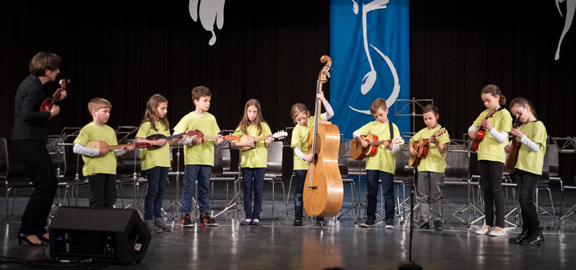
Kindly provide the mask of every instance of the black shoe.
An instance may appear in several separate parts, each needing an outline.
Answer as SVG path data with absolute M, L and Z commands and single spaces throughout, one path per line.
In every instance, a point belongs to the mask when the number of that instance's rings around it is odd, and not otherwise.
M 426 220 L 421 220 L 417 222 L 416 221 L 415 228 L 418 229 L 429 229 L 429 222 Z
M 323 223 L 324 221 L 324 217 L 317 217 L 315 218 L 317 223 Z
M 366 219 L 366 221 L 364 223 L 360 224 L 361 228 L 375 228 L 375 221 L 371 219 Z
M 435 230 L 438 231 L 443 231 L 444 227 L 443 225 L 443 221 L 441 220 L 435 220 L 434 222 Z
M 540 245 L 545 243 L 544 238 L 541 232 L 537 232 L 539 233 L 531 233 L 526 239 L 521 242 L 522 245 L 531 246 Z
M 514 244 L 521 244 L 522 241 L 528 238 L 529 234 L 529 231 L 527 230 L 523 230 L 517 237 L 511 238 L 509 239 L 509 243 Z
M 191 219 L 189 214 L 184 214 L 184 213 L 182 214 L 181 225 L 183 227 L 194 227 L 194 223 Z
M 22 240 L 24 240 L 28 245 L 33 246 L 46 246 L 49 244 L 41 241 L 37 243 L 34 243 L 28 239 L 28 235 L 20 233 L 18 236 L 18 240 L 20 248 L 22 245 Z
M 214 219 L 207 213 L 202 214 L 201 212 L 200 217 L 200 226 L 218 226 L 218 222 Z
M 296 210 L 295 215 L 295 219 L 293 223 L 293 226 L 302 226 L 302 221 L 303 215 L 302 210 Z
M 44 237 L 44 236 L 43 234 L 40 234 L 36 235 L 41 241 L 49 243 L 49 238 Z

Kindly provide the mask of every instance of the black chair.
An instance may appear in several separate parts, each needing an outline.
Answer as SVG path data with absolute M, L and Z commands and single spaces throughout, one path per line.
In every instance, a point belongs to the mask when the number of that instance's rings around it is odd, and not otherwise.
M 23 177 L 13 178 L 9 177 L 10 168 L 8 147 L 6 138 L 0 138 L 0 179 L 6 182 L 6 194 L 4 202 L 2 209 L 0 213 L 0 223 L 1 223 L 5 209 L 8 217 L 12 217 L 14 213 L 15 200 L 16 194 L 16 190 L 24 188 L 32 188 L 33 184 L 28 177 Z M 12 213 L 8 215 L 10 209 L 8 204 L 8 200 L 11 190 L 13 193 Z
M 542 211 L 538 214 L 546 214 L 552 216 L 554 220 L 553 224 L 556 223 L 556 217 L 552 194 L 549 185 L 549 181 L 558 181 L 559 169 L 558 147 L 554 144 L 549 144 L 546 146 L 546 150 L 544 158 L 544 163 L 541 177 L 540 177 L 536 191 L 535 201 L 537 211 Z M 547 190 L 548 192 L 552 209 L 552 214 L 542 208 L 539 203 L 539 190 Z
M 273 141 L 268 149 L 267 162 L 267 167 L 264 180 L 269 181 L 272 185 L 272 215 L 274 215 L 275 191 L 275 184 L 281 184 L 282 188 L 283 200 L 287 211 L 287 203 L 285 189 L 282 179 L 283 172 L 282 171 L 283 149 L 283 141 Z
M 229 188 L 229 183 L 234 183 L 237 178 L 237 173 L 231 173 L 231 159 L 230 146 L 228 141 L 224 141 L 223 143 L 218 145 L 214 145 L 214 164 L 211 175 L 210 179 L 211 187 L 211 199 L 212 207 L 214 204 L 214 182 L 222 182 L 226 183 L 226 200 L 228 200 Z
M 407 218 L 406 213 L 410 211 L 409 198 L 410 200 L 410 194 L 406 195 L 406 186 L 411 186 L 414 184 L 415 168 L 409 165 L 409 145 L 410 144 L 406 143 L 395 153 L 396 155 L 395 171 L 394 180 L 394 185 L 398 186 L 396 194 L 396 214 L 399 218 L 401 224 L 405 224 L 404 223 L 411 213 L 411 211 Z M 402 195 L 399 191 L 400 185 L 402 188 Z M 419 203 L 415 203 L 415 210 L 417 206 Z M 418 196 L 415 196 L 416 200 L 418 200 Z M 382 197 L 380 202 L 383 203 Z M 405 208 L 408 207 L 408 210 Z
M 341 214 L 337 216 L 337 219 L 341 218 L 342 216 L 347 215 L 353 218 L 355 223 L 357 215 L 356 213 L 355 190 L 355 185 L 354 178 L 350 177 L 348 165 L 347 163 L 350 158 L 350 147 L 349 147 L 351 140 L 342 140 L 340 144 L 338 160 L 338 164 L 339 170 L 341 174 L 343 184 L 349 184 L 351 190 L 351 194 L 350 194 L 352 206 Z M 351 210 L 353 214 L 348 214 Z
M 465 203 L 444 221 L 447 221 L 453 217 L 470 226 L 471 218 L 473 216 L 475 217 L 477 212 L 482 215 L 482 211 L 476 207 L 474 196 L 474 186 L 478 186 L 476 181 L 475 185 L 470 180 L 470 156 L 467 145 L 462 141 L 456 140 L 452 140 L 451 144 L 448 147 L 445 160 L 447 164 L 445 172 L 445 186 L 466 186 L 467 190 L 467 202 Z M 467 220 L 462 219 L 459 215 L 465 211 L 467 212 Z

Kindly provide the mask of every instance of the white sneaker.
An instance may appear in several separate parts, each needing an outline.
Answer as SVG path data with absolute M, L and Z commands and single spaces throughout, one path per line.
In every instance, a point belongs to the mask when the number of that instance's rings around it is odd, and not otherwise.
M 505 236 L 506 234 L 506 233 L 503 229 L 499 227 L 495 227 L 489 234 L 491 236 Z
M 492 229 L 490 226 L 486 225 L 484 227 L 476 231 L 475 233 L 479 235 L 484 235 L 490 233 L 491 233 Z

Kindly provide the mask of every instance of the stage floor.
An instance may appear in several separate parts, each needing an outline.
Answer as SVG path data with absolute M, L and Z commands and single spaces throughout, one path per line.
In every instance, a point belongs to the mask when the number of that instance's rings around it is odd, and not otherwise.
M 305 219 L 303 227 L 292 227 L 293 217 L 282 216 L 278 219 L 272 218 L 283 214 L 286 205 L 281 200 L 281 194 L 277 188 L 274 216 L 271 210 L 271 190 L 266 184 L 262 227 L 240 226 L 237 214 L 228 213 L 217 217 L 220 225 L 216 227 L 181 228 L 178 221 L 174 231 L 155 234 L 144 258 L 140 264 L 124 265 L 110 265 L 105 269 L 322 269 L 336 267 L 347 269 L 397 269 L 397 263 L 408 259 L 409 239 L 409 227 L 396 218 L 394 230 L 386 230 L 381 219 L 374 229 L 360 228 L 351 217 L 345 216 L 338 220 L 330 218 L 322 229 L 310 218 Z M 576 264 L 576 222 L 571 219 L 565 220 L 559 228 L 544 229 L 545 245 L 532 247 L 508 244 L 508 238 L 517 235 L 521 230 L 507 225 L 507 237 L 478 236 L 473 232 L 481 227 L 482 221 L 469 227 L 453 217 L 447 221 L 444 232 L 430 230 L 414 230 L 412 258 L 425 269 L 573 269 Z M 17 245 L 17 235 L 20 224 L 20 218 L 29 194 L 24 193 L 17 195 L 15 212 L 8 225 L 4 219 L 0 225 L 0 255 L 28 260 L 44 259 L 43 251 L 49 256 L 49 249 Z M 447 186 L 445 194 L 446 200 L 444 218 L 446 219 L 466 201 L 466 191 L 463 187 Z M 224 187 L 217 187 L 213 208 L 215 213 L 226 205 Z M 28 269 L 23 265 L 6 263 L 0 260 L 0 269 Z M 552 217 L 541 215 L 540 220 L 544 227 L 552 223 Z M 352 205 L 346 191 L 344 210 Z M 573 204 L 573 196 L 568 196 L 567 208 Z M 130 194 L 131 188 L 124 188 L 124 194 Z M 87 205 L 86 199 L 80 199 L 80 205 Z M 546 210 L 551 210 L 550 203 L 543 205 Z M 548 198 L 541 193 L 541 201 Z M 171 203 L 166 198 L 165 207 Z M 555 202 L 558 212 L 560 202 Z M 513 222 L 513 214 L 507 220 Z M 554 193 L 554 198 L 559 198 L 559 194 Z M 467 218 L 465 212 L 460 217 Z M 171 222 L 172 213 L 167 219 Z

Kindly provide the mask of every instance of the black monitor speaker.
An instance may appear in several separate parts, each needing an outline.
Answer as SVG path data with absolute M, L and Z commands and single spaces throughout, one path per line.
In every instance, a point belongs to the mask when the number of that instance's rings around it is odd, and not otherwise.
M 135 210 L 75 207 L 60 207 L 52 220 L 49 230 L 51 240 L 50 247 L 50 255 L 53 260 L 72 259 L 105 258 L 111 263 L 128 264 L 134 262 L 138 263 L 142 260 L 151 241 L 151 234 L 138 214 Z

